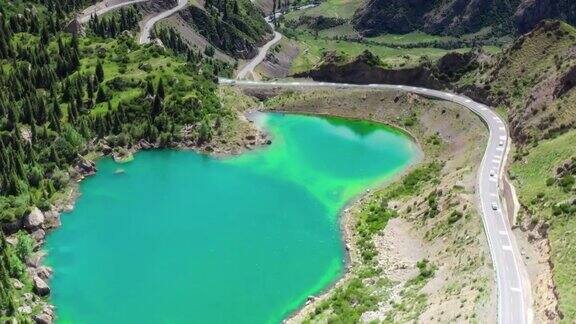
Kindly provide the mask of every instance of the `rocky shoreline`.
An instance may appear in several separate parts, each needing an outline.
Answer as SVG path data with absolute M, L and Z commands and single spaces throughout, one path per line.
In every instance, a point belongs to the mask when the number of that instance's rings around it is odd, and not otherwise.
M 352 278 L 353 270 L 362 264 L 361 252 L 357 245 L 358 239 L 357 231 L 355 228 L 358 216 L 362 209 L 370 204 L 376 196 L 374 195 L 377 190 L 386 187 L 391 184 L 402 180 L 407 174 L 424 161 L 424 151 L 421 156 L 403 171 L 392 178 L 380 184 L 375 189 L 368 189 L 352 200 L 345 206 L 339 214 L 341 231 L 342 235 L 346 261 L 344 273 L 335 282 L 324 289 L 317 295 L 308 297 L 304 305 L 292 312 L 282 323 L 293 324 L 300 323 L 306 320 L 324 300 L 329 299 L 335 290 L 343 286 Z M 397 267 L 397 264 L 391 264 L 390 267 Z M 312 115 L 323 116 L 322 114 L 314 114 Z
M 49 303 L 49 297 L 51 293 L 49 282 L 54 270 L 43 263 L 46 253 L 43 248 L 47 234 L 61 226 L 61 214 L 72 211 L 76 200 L 80 194 L 78 184 L 87 177 L 94 175 L 98 172 L 95 162 L 79 154 L 75 163 L 68 171 L 70 178 L 69 185 L 63 190 L 64 195 L 56 200 L 49 210 L 42 211 L 37 207 L 33 207 L 27 215 L 11 223 L 2 224 L 2 229 L 7 233 L 7 243 L 15 247 L 18 243 L 18 231 L 25 231 L 33 241 L 33 251 L 25 260 L 26 270 L 32 282 L 32 293 L 23 293 L 25 304 L 17 309 L 20 314 L 30 315 L 34 314 L 31 318 L 38 324 L 49 324 L 54 322 L 56 318 L 55 307 Z M 218 137 L 208 142 L 200 144 L 193 140 L 194 125 L 184 126 L 181 133 L 181 139 L 164 146 L 157 142 L 152 144 L 144 139 L 129 147 L 113 147 L 108 144 L 105 139 L 87 144 L 87 151 L 98 158 L 109 156 L 119 163 L 130 161 L 134 154 L 142 150 L 162 149 L 163 148 L 194 151 L 203 154 L 220 157 L 235 155 L 263 146 L 270 145 L 272 141 L 266 133 L 254 126 L 252 121 L 243 118 L 244 122 L 248 123 L 250 127 L 244 127 L 242 136 L 230 140 Z M 24 283 L 13 278 L 11 283 L 16 290 L 24 289 Z
M 355 215 L 360 211 L 362 207 L 370 201 L 372 190 L 367 192 L 351 202 L 340 212 L 340 223 L 346 258 L 346 263 L 344 272 L 341 277 L 337 279 L 334 283 L 324 289 L 317 295 L 308 296 L 307 300 L 304 305 L 292 312 L 283 322 L 289 324 L 294 323 L 302 323 L 313 312 L 320 303 L 330 297 L 335 289 L 343 286 L 351 277 L 353 269 L 361 263 L 360 252 L 356 245 L 356 237 L 354 228 L 356 221 Z

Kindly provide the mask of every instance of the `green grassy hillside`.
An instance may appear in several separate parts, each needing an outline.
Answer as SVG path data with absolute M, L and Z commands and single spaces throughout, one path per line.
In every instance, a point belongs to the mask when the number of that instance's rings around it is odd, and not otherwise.
M 528 218 L 534 224 L 543 222 L 549 225 L 548 235 L 551 251 L 551 261 L 553 265 L 553 277 L 559 299 L 559 309 L 567 323 L 576 320 L 576 280 L 574 276 L 574 264 L 576 264 L 576 238 L 573 234 L 576 230 L 576 193 L 574 183 L 574 177 L 576 173 L 576 167 L 559 174 L 558 169 L 567 164 L 576 166 L 576 131 L 573 130 L 555 138 L 539 142 L 537 146 L 530 148 L 522 159 L 514 163 L 511 169 L 511 173 L 515 179 L 519 199 L 525 209 L 521 212 L 520 217 Z

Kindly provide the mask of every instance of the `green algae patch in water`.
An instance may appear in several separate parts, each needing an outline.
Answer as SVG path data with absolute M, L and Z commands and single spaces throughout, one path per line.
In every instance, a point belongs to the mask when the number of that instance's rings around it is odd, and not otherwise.
M 415 161 L 419 154 L 417 147 L 406 135 L 392 129 L 368 122 L 293 115 L 259 114 L 256 121 L 273 134 L 273 145 L 237 157 L 217 159 L 186 151 L 158 150 L 138 153 L 134 161 L 122 165 L 123 173 L 117 173 L 119 166 L 109 158 L 98 162 L 99 174 L 82 182 L 80 197 L 73 212 L 62 217 L 63 226 L 47 238 L 48 262 L 56 270 L 52 281 L 52 301 L 57 307 L 58 323 L 277 323 L 305 302 L 307 296 L 319 293 L 343 274 L 345 257 L 337 214 L 348 201 L 366 189 L 386 181 Z

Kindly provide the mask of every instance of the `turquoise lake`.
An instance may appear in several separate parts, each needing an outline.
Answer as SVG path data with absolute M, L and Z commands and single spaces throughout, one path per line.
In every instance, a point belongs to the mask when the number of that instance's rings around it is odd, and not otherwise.
M 368 122 L 331 118 L 264 113 L 256 115 L 256 122 L 272 134 L 273 144 L 236 157 L 214 158 L 188 151 L 158 150 L 138 153 L 132 163 L 118 164 L 107 158 L 97 162 L 98 174 L 80 183 L 81 195 L 72 212 L 62 216 L 62 227 L 49 235 L 46 246 L 48 253 L 47 263 L 54 268 L 51 302 L 55 305 L 59 323 L 278 323 L 305 302 L 308 296 L 318 294 L 341 276 L 345 267 L 345 254 L 340 230 L 339 211 L 352 199 L 367 189 L 382 184 L 416 161 L 421 153 L 407 135 L 391 128 Z

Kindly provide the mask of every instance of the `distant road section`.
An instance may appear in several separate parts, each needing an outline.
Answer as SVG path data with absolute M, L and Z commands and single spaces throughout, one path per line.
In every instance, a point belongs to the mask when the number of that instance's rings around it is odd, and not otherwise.
M 489 138 L 483 159 L 479 167 L 477 186 L 477 207 L 483 221 L 495 270 L 498 293 L 498 322 L 508 324 L 528 324 L 532 322 L 532 303 L 530 282 L 513 233 L 509 224 L 506 210 L 502 208 L 500 184 L 504 175 L 504 164 L 510 143 L 506 125 L 498 115 L 491 109 L 466 97 L 446 92 L 417 87 L 398 85 L 376 84 L 363 85 L 307 81 L 299 82 L 269 82 L 225 79 L 221 78 L 218 83 L 227 85 L 272 87 L 315 88 L 392 90 L 416 93 L 423 96 L 454 102 L 472 111 L 484 121 L 489 131 Z
M 121 0 L 105 0 L 97 3 L 81 11 L 77 17 L 78 21 L 82 24 L 87 23 L 93 15 L 100 16 L 110 11 L 126 6 L 133 4 L 150 1 L 151 0 L 129 0 L 125 1 Z
M 180 10 L 184 9 L 187 6 L 188 2 L 187 0 L 178 0 L 177 6 L 173 8 L 157 14 L 151 17 L 144 21 L 141 30 L 139 38 L 139 44 L 145 44 L 151 41 L 150 35 L 152 29 L 157 22 L 172 15 Z
M 274 31 L 274 38 L 263 46 L 258 50 L 258 55 L 249 62 L 239 71 L 237 75 L 237 79 L 246 79 L 248 75 L 253 74 L 254 70 L 259 64 L 263 62 L 270 48 L 275 44 L 282 38 L 282 34 L 278 32 Z

